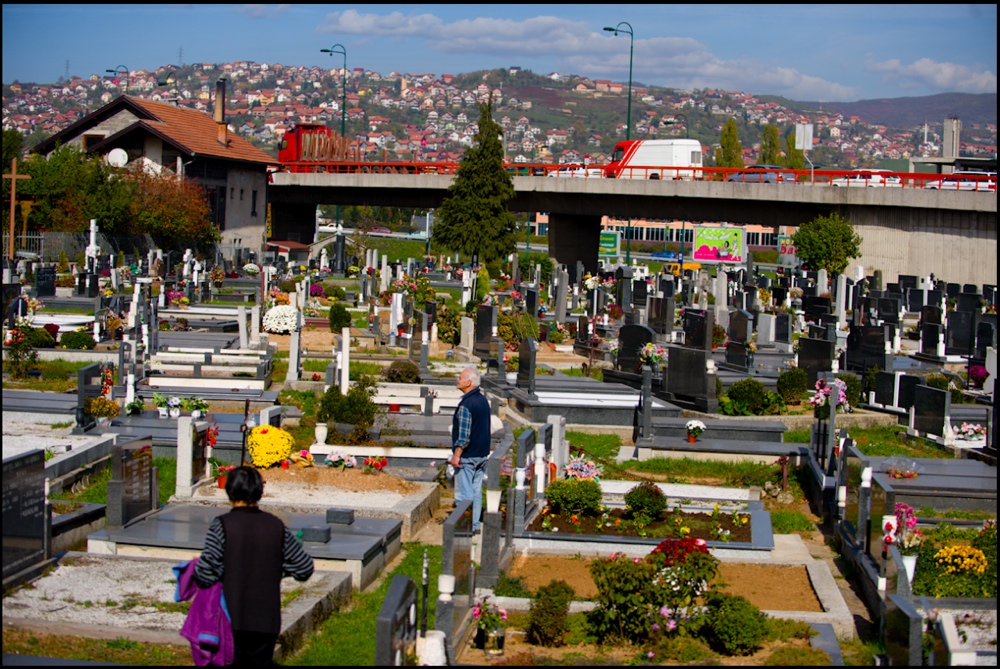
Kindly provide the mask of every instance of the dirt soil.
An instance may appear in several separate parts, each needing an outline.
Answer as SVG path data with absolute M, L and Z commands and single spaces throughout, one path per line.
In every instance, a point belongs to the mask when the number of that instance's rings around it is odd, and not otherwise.
M 293 464 L 286 470 L 279 468 L 266 469 L 261 472 L 265 483 L 294 484 L 302 484 L 320 487 L 325 486 L 334 487 L 341 490 L 353 492 L 383 491 L 405 495 L 409 495 L 419 490 L 418 486 L 386 472 L 381 472 L 365 475 L 359 459 L 359 467 L 345 470 L 323 465 L 308 467 L 300 467 Z
M 721 563 L 716 581 L 723 592 L 744 597 L 760 608 L 766 610 L 777 610 L 823 612 L 823 608 L 816 596 L 804 566 L 739 563 Z M 509 572 L 510 577 L 521 577 L 532 591 L 554 579 L 563 580 L 573 587 L 579 599 L 588 599 L 599 595 L 589 570 L 591 560 L 555 555 L 516 556 Z

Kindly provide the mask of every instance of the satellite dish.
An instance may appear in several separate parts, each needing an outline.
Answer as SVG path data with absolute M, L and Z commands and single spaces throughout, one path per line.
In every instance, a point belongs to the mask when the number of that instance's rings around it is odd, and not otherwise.
M 128 153 L 123 149 L 119 148 L 115 148 L 108 153 L 106 159 L 109 164 L 115 167 L 124 167 L 128 161 Z

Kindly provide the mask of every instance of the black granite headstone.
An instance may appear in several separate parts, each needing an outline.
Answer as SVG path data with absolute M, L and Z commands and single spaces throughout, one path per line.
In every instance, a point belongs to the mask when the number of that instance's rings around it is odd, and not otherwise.
M 919 385 L 914 388 L 913 407 L 913 429 L 925 434 L 943 437 L 945 429 L 945 423 L 948 418 L 950 403 L 950 393 L 946 390 L 942 390 L 923 385 Z
M 648 285 L 645 280 L 639 280 L 637 281 L 632 281 L 632 303 L 633 307 L 645 307 L 647 295 L 648 295 Z
M 640 368 L 639 352 L 642 347 L 654 341 L 655 333 L 650 327 L 643 325 L 625 325 L 620 328 L 618 333 L 619 349 L 616 368 L 626 372 L 637 372 Z
M 45 452 L 40 449 L 3 459 L 2 524 L 2 576 L 4 580 L 47 559 L 47 526 L 45 502 Z
M 417 616 L 417 602 L 419 590 L 416 584 L 410 577 L 403 574 L 398 574 L 394 576 L 378 614 L 376 622 L 375 666 L 401 666 L 409 663 L 407 658 L 416 656 L 416 646 L 418 633 Z
M 648 308 L 647 319 L 648 325 L 657 335 L 668 335 L 673 331 L 675 307 L 673 296 L 660 298 L 654 297 L 649 297 L 647 301 Z
M 943 324 L 943 311 L 941 307 L 928 304 L 922 307 L 920 311 L 920 322 L 924 324 L 931 323 L 941 325 Z
M 729 315 L 729 324 L 728 337 L 730 341 L 745 344 L 749 339 L 752 333 L 752 328 L 753 316 L 748 312 L 741 309 L 733 310 Z
M 873 368 L 884 370 L 887 366 L 885 347 L 888 335 L 886 326 L 870 326 L 852 327 L 847 338 L 847 344 L 846 365 L 848 370 L 864 373 Z
M 520 343 L 518 363 L 517 387 L 526 390 L 530 396 L 535 394 L 535 380 L 536 358 L 539 347 L 538 343 L 534 340 L 530 338 L 523 338 Z
M 708 316 L 706 312 L 692 309 L 686 309 L 683 314 L 682 323 L 685 338 L 684 345 L 693 348 L 705 350 L 710 350 L 712 338 L 712 333 L 709 329 L 708 322 Z
M 775 321 L 775 343 L 791 344 L 792 340 L 792 323 L 791 316 L 786 313 L 781 313 L 776 316 Z
M 899 377 L 897 394 L 896 399 L 898 407 L 908 411 L 911 406 L 913 406 L 916 388 L 923 383 L 923 378 L 918 376 L 904 374 Z
M 982 297 L 977 293 L 962 292 L 957 296 L 955 310 L 958 311 L 969 312 L 974 311 L 981 312 L 982 308 Z
M 933 322 L 925 322 L 920 327 L 921 338 L 920 342 L 920 352 L 925 355 L 934 356 L 938 356 L 937 347 L 941 339 L 941 335 L 944 329 L 943 326 Z
M 38 267 L 35 272 L 35 288 L 37 297 L 50 297 L 55 296 L 56 268 L 51 266 L 46 267 Z
M 616 301 L 626 314 L 632 310 L 632 304 L 633 272 L 631 268 L 627 267 L 619 267 L 615 272 L 615 281 Z
M 834 358 L 836 354 L 836 343 L 828 340 L 805 337 L 801 337 L 798 341 L 799 345 L 798 358 L 798 367 L 806 371 L 808 376 L 810 385 L 814 385 L 820 372 L 831 371 Z
M 894 406 L 896 401 L 896 374 L 884 371 L 880 371 L 875 376 L 875 387 L 874 391 L 876 403 L 885 406 Z
M 968 356 L 973 354 L 975 343 L 975 336 L 980 313 L 976 311 L 955 311 L 948 313 L 948 323 L 945 335 L 945 355 Z
M 948 299 L 952 299 L 956 298 L 962 291 L 962 285 L 955 283 L 947 283 L 946 286 L 946 294 Z

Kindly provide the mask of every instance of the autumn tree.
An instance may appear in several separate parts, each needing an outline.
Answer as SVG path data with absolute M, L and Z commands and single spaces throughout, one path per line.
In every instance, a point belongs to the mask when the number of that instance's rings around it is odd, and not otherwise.
M 764 128 L 760 149 L 758 163 L 768 165 L 785 166 L 784 157 L 781 152 L 780 138 L 777 126 L 773 124 L 767 124 Z
M 502 127 L 492 118 L 492 101 L 479 104 L 480 116 L 474 146 L 467 150 L 462 158 L 447 196 L 436 212 L 434 235 L 440 245 L 469 255 L 478 254 L 480 262 L 484 264 L 512 253 L 516 247 L 517 226 L 513 215 L 505 205 L 515 194 L 511 175 L 506 172 L 503 165 Z
M 827 216 L 820 216 L 803 224 L 791 238 L 796 250 L 796 254 L 806 268 L 813 270 L 825 269 L 832 274 L 842 274 L 846 268 L 849 260 L 860 256 L 860 246 L 862 239 L 855 231 L 850 222 L 835 212 Z
M 742 155 L 742 146 L 739 140 L 738 134 L 738 130 L 735 119 L 730 118 L 723 127 L 720 140 L 721 148 L 717 150 L 716 159 L 716 163 L 718 167 L 728 167 L 733 168 L 744 167 Z

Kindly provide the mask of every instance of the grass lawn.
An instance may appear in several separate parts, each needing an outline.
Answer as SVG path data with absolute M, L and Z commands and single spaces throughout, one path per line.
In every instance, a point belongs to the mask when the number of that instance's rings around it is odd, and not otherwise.
M 56 359 L 56 360 L 35 362 L 33 369 L 42 371 L 42 378 L 29 377 L 22 380 L 15 380 L 4 379 L 2 387 L 12 389 L 46 391 L 61 393 L 75 389 L 77 385 L 77 371 L 91 364 L 91 361 L 71 361 Z
M 918 438 L 906 437 L 902 427 L 890 426 L 878 426 L 869 428 L 852 428 L 849 433 L 859 450 L 865 455 L 879 457 L 898 455 L 920 458 L 949 458 L 950 455 L 934 443 Z M 809 443 L 811 432 L 807 429 L 785 432 L 785 442 L 798 443 Z

